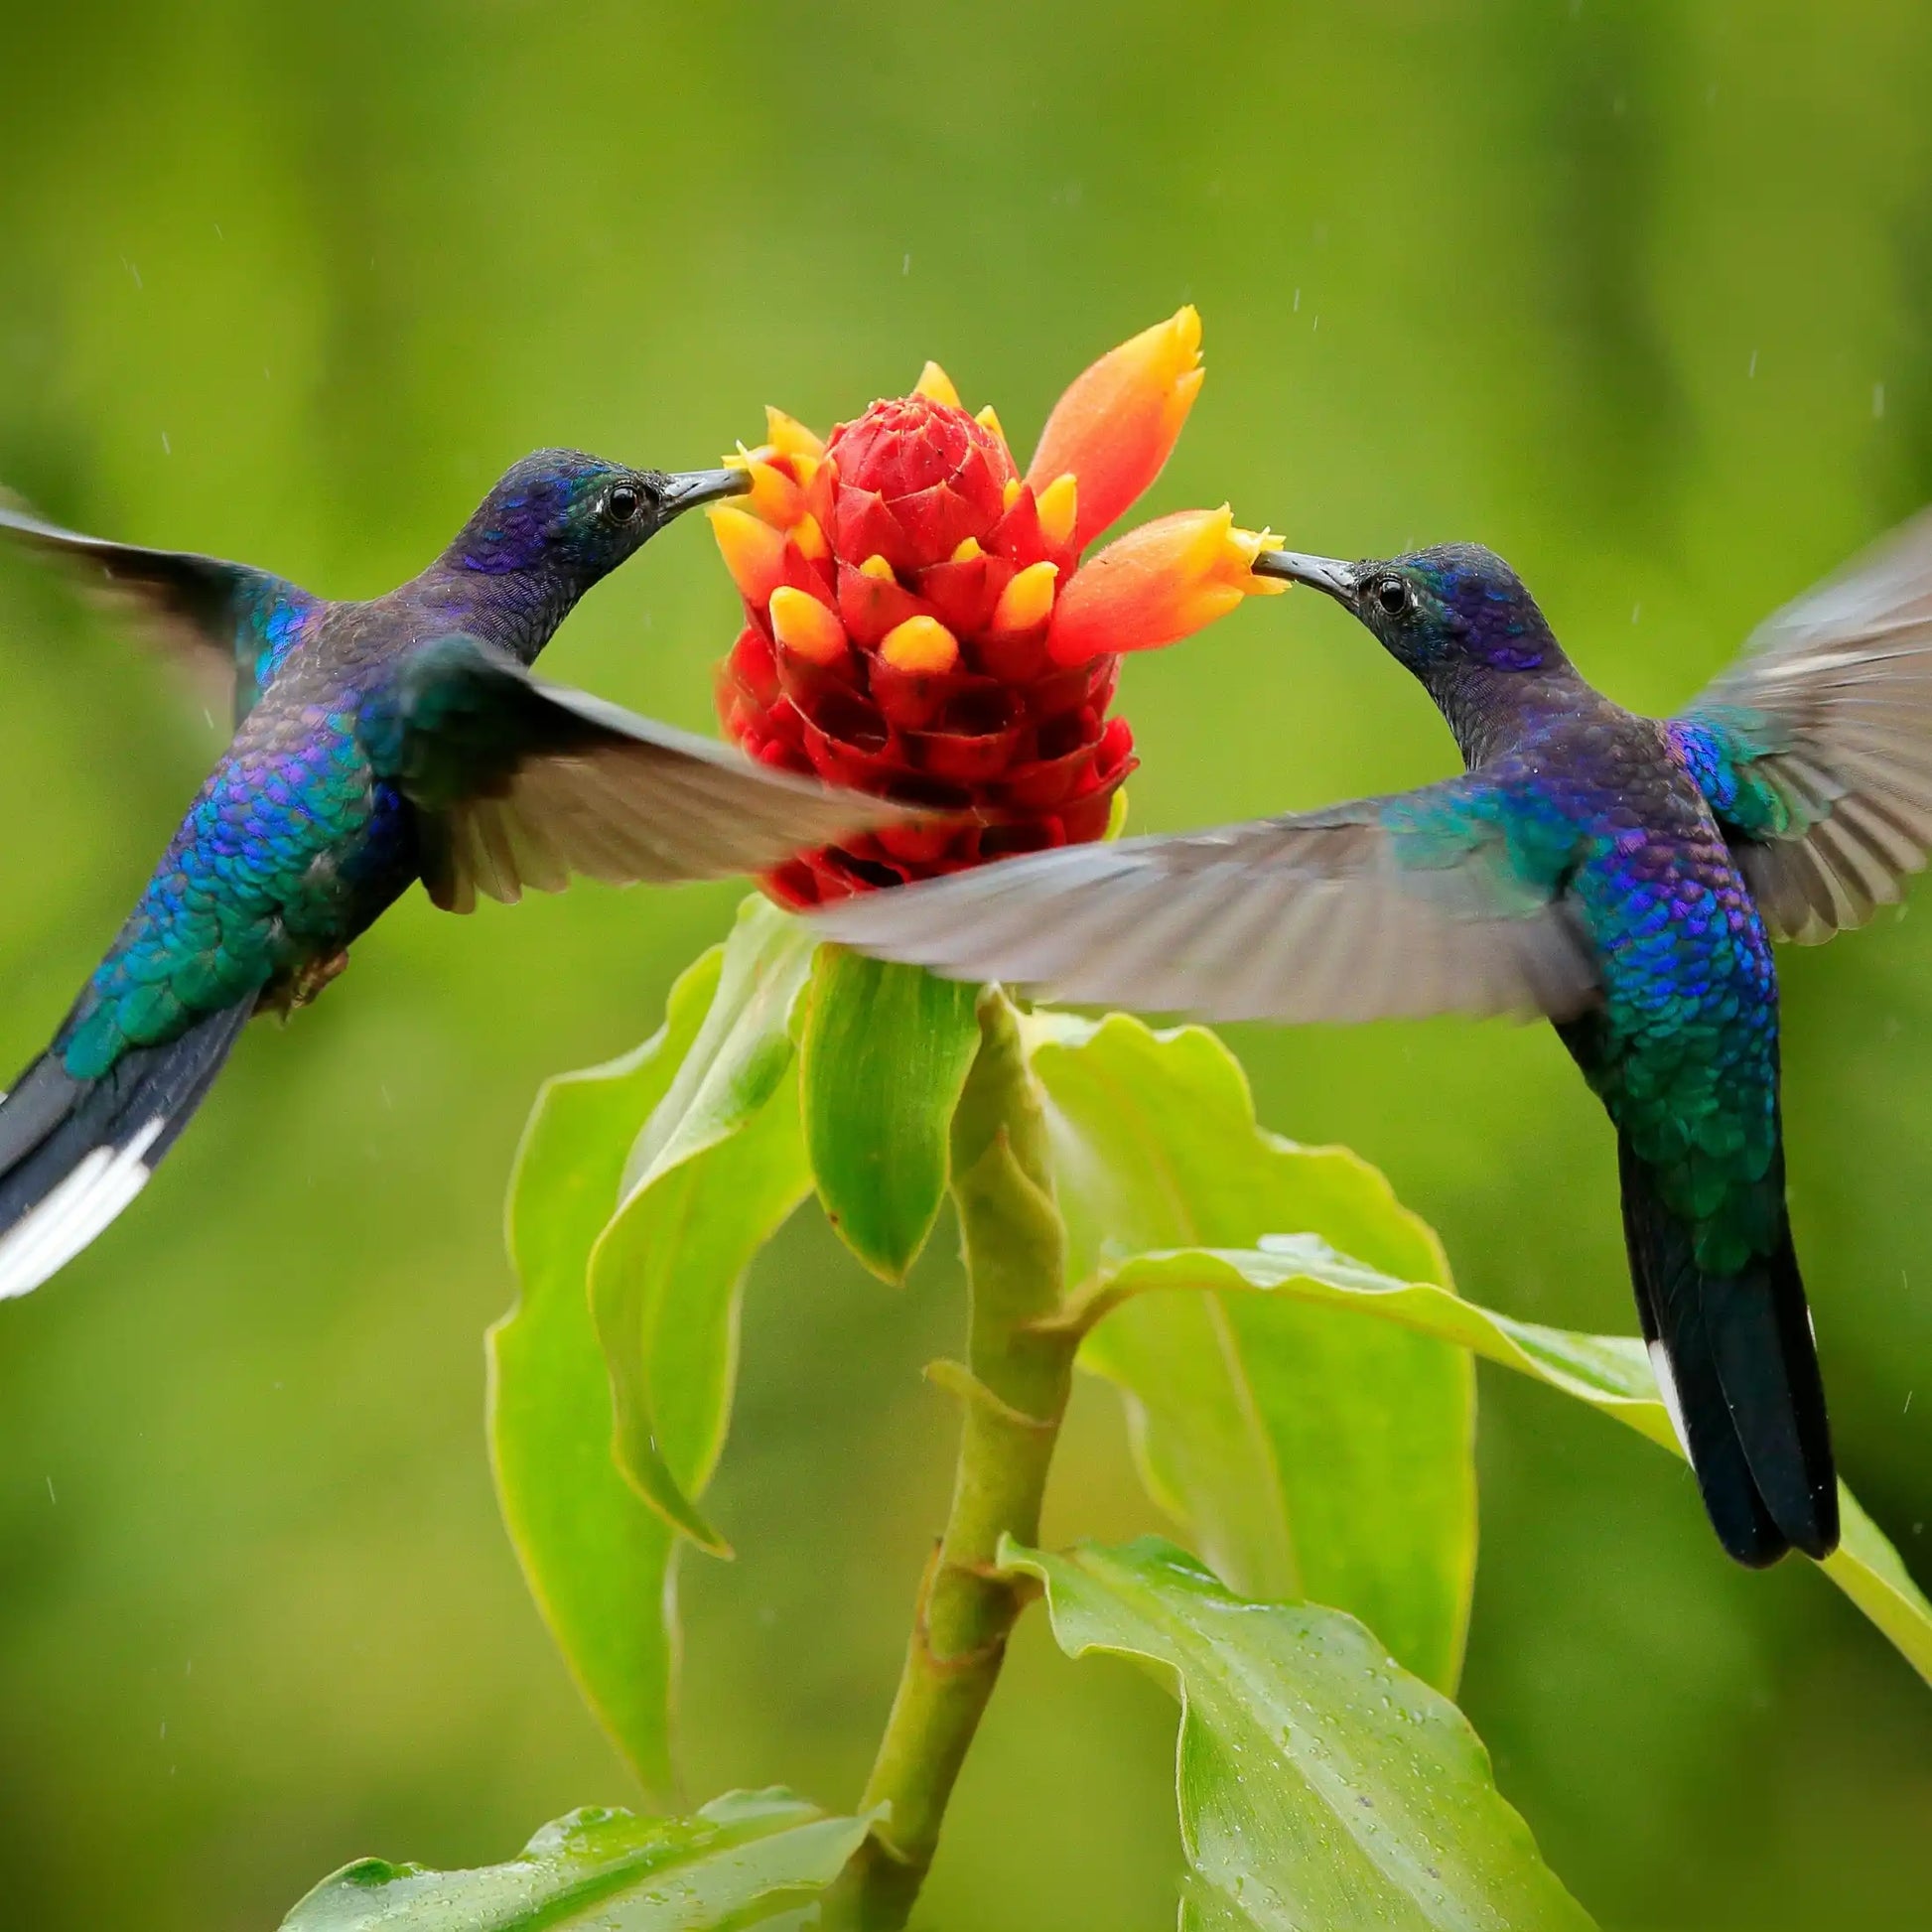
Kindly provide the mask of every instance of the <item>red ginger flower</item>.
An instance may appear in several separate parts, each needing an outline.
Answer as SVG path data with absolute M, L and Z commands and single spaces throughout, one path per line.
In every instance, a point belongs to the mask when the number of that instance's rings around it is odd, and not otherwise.
M 745 601 L 748 622 L 718 673 L 718 705 L 727 733 L 756 759 L 837 783 L 971 815 L 927 828 L 889 829 L 795 859 L 764 883 L 782 902 L 805 906 L 1022 852 L 1102 837 L 1135 756 L 1127 721 L 1108 717 L 1122 652 L 1175 642 L 1252 595 L 1284 588 L 1249 569 L 1266 536 L 1235 528 L 1228 509 L 1183 512 L 1135 529 L 1082 565 L 1082 550 L 1151 485 L 1173 446 L 1201 380 L 1198 316 L 1190 306 L 1100 358 L 1060 397 L 1023 479 L 992 409 L 968 416 L 944 372 L 929 362 L 912 395 L 879 401 L 823 442 L 789 416 L 768 408 L 766 442 L 741 455 L 753 484 L 749 497 L 709 511 L 722 554 Z

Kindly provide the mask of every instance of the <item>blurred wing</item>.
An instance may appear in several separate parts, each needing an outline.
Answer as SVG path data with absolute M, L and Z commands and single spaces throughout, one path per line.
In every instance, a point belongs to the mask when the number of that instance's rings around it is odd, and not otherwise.
M 1208 833 L 1065 848 L 848 900 L 810 915 L 829 936 L 957 978 L 1032 985 L 1062 999 L 1225 1018 L 1343 1022 L 1452 1012 L 1575 1015 L 1593 1004 L 1598 986 L 1590 948 L 1563 906 L 1514 879 L 1488 789 L 1479 777 L 1463 777 L 1408 794 L 1232 826 Z
M 536 682 L 508 653 L 457 633 L 419 646 L 403 660 L 390 687 L 367 705 L 358 729 L 374 767 L 424 812 L 428 836 L 423 875 L 434 902 L 448 910 L 471 911 L 479 894 L 513 902 L 525 888 L 556 892 L 574 872 L 614 883 L 687 881 L 767 871 L 798 852 L 886 825 L 929 822 L 929 814 L 768 770 L 722 744 L 668 728 L 575 690 Z
M 202 555 L 148 549 L 89 537 L 53 525 L 0 495 L 0 534 L 61 562 L 105 604 L 178 658 L 239 722 L 259 695 L 253 663 L 260 639 L 251 625 L 244 632 L 244 619 L 279 606 L 314 604 L 315 599 L 268 573 Z
M 1898 899 L 1903 878 L 1923 868 L 1932 849 L 1932 512 L 1926 512 L 1759 627 L 1742 659 L 1716 681 L 1675 728 L 1775 935 L 1811 942 L 1868 920 L 1877 906 Z

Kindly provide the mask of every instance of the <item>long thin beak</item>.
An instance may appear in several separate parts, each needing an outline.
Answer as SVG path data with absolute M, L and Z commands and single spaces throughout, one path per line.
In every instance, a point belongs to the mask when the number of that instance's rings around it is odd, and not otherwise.
M 1285 550 L 1275 550 L 1258 554 L 1251 568 L 1255 575 L 1283 580 L 1316 589 L 1353 609 L 1358 588 L 1354 566 L 1343 561 Z
M 689 509 L 746 492 L 751 488 L 751 479 L 743 468 L 733 468 L 674 474 L 668 477 L 662 498 L 661 518 L 665 521 Z

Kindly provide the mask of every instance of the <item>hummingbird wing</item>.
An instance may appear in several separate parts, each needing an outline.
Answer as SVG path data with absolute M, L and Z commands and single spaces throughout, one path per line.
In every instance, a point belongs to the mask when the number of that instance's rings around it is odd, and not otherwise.
M 1452 1012 L 1578 1015 L 1597 998 L 1595 961 L 1584 934 L 1558 899 L 1523 881 L 1511 863 L 1495 781 L 1472 773 L 1419 790 L 1191 834 L 1067 847 L 847 900 L 809 915 L 827 935 L 886 957 L 922 964 L 950 977 L 1031 985 L 1069 1000 L 1235 1019 L 1341 1022 Z
M 406 653 L 389 684 L 364 707 L 357 732 L 378 775 L 394 782 L 425 816 L 424 879 L 434 903 L 453 911 L 473 910 L 479 893 L 513 903 L 525 888 L 556 892 L 574 872 L 614 883 L 666 883 L 764 872 L 802 850 L 884 826 L 929 822 L 931 814 L 770 770 L 721 743 L 661 725 L 580 691 L 536 681 L 508 652 L 457 632 L 425 643 Z
M 1897 901 L 1903 878 L 1922 869 L 1932 848 L 1932 512 L 1925 512 L 1761 625 L 1738 662 L 1716 681 L 1671 729 L 1733 847 L 1770 929 L 1778 936 L 1812 943 L 1868 920 L 1878 905 Z
M 183 662 L 238 725 L 259 696 L 256 657 L 270 640 L 266 626 L 273 614 L 299 615 L 319 601 L 271 573 L 198 554 L 149 549 L 85 536 L 44 520 L 0 492 L 0 534 L 61 561 L 111 608 L 134 619 L 138 627 Z

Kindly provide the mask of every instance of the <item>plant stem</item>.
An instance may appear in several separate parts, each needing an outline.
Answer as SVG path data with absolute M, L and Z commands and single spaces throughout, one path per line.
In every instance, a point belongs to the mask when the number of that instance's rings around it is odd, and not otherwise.
M 1034 1588 L 995 1567 L 1002 1534 L 1035 1544 L 1047 1475 L 1070 1386 L 1077 1332 L 1038 1323 L 1058 1311 L 1064 1287 L 1064 1231 L 1053 1199 L 1043 1114 L 1028 1069 L 1013 1008 L 995 988 L 978 1004 L 982 1042 L 952 1124 L 952 1189 L 961 1224 L 970 1298 L 969 1364 L 935 1364 L 932 1378 L 964 1396 L 961 1438 L 948 1522 L 924 1573 L 899 1685 L 862 1803 L 892 1806 L 846 1873 L 831 1921 L 884 1932 L 904 1925 L 936 1850 L 946 1803 L 999 1676 L 1009 1632 Z

